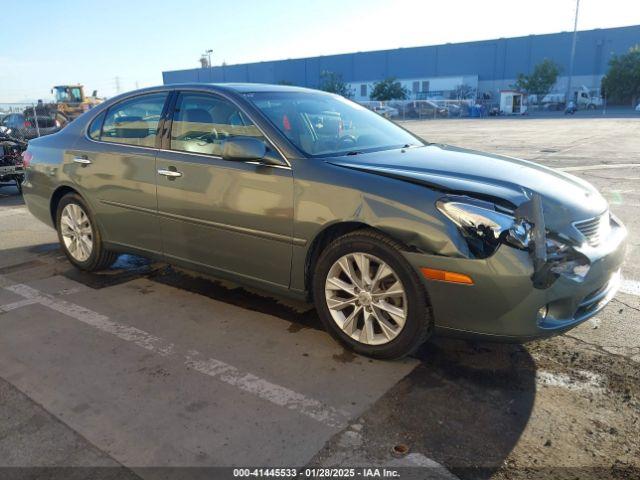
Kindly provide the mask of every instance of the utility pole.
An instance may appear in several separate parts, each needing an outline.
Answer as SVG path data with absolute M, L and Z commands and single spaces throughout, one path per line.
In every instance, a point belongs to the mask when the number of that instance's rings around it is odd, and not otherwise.
M 208 49 L 205 51 L 205 55 L 207 55 L 207 60 L 209 72 L 209 80 L 211 83 L 212 79 L 212 70 L 211 59 L 211 55 L 213 51 L 212 49 Z
M 121 77 L 117 76 L 114 78 L 115 84 L 116 93 L 120 93 L 120 78 Z
M 568 79 L 567 80 L 567 87 L 565 99 L 565 106 L 567 106 L 569 102 L 572 97 L 570 97 L 572 89 L 571 90 L 571 85 L 573 73 L 575 53 L 577 37 L 577 29 L 579 9 L 580 0 L 576 0 L 576 4 L 574 21 L 574 25 L 572 43 L 570 59 Z

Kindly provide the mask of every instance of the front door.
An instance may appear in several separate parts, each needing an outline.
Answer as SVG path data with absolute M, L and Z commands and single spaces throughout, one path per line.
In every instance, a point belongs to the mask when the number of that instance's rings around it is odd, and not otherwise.
M 515 113 L 520 113 L 521 109 L 521 101 L 522 97 L 519 95 L 514 95 L 513 98 L 513 103 L 512 112 Z
M 287 167 L 276 167 L 253 162 L 228 161 L 222 158 L 222 149 L 226 138 L 234 136 L 252 136 L 267 141 L 246 114 L 230 101 L 209 93 L 183 92 L 177 98 L 170 128 L 170 138 L 166 149 L 159 151 L 157 159 L 157 194 L 164 253 L 168 258 L 213 269 L 220 273 L 231 273 L 242 277 L 285 287 L 289 285 L 292 244 L 293 206 L 293 181 L 291 169 Z
M 88 137 L 81 137 L 74 146 L 71 163 L 65 166 L 83 197 L 88 200 L 107 241 L 128 247 L 145 251 L 160 252 L 161 248 L 159 225 L 156 213 L 156 144 L 158 124 L 169 92 L 159 92 L 136 96 L 114 105 L 94 119 L 89 128 Z

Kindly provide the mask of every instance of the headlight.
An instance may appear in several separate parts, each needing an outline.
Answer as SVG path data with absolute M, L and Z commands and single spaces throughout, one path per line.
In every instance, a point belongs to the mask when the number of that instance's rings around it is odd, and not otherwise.
M 495 206 L 491 203 L 464 197 L 465 201 L 449 198 L 444 198 L 436 202 L 436 208 L 456 224 L 465 237 L 473 254 L 477 257 L 484 258 L 492 255 L 502 240 L 519 248 L 527 249 L 531 239 L 531 225 L 523 219 L 516 220 L 512 215 L 497 211 Z

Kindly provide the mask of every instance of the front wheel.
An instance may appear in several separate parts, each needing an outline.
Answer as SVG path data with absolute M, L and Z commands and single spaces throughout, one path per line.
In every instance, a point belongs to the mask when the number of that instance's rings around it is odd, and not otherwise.
M 415 351 L 428 337 L 432 329 L 431 310 L 426 292 L 416 273 L 400 253 L 401 245 L 377 232 L 365 230 L 351 233 L 337 239 L 324 250 L 317 262 L 313 282 L 313 291 L 316 308 L 325 327 L 335 338 L 358 353 L 377 358 L 391 359 L 405 356 Z
M 100 233 L 87 205 L 79 195 L 71 193 L 64 196 L 59 202 L 57 210 L 56 223 L 59 241 L 66 256 L 73 265 L 82 270 L 89 271 L 97 271 L 105 269 L 115 262 L 117 255 L 105 249 Z

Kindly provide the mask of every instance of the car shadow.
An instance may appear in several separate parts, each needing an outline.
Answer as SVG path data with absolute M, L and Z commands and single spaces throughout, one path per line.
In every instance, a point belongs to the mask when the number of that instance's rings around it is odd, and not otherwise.
M 403 382 L 407 392 L 397 407 L 398 411 L 411 412 L 408 417 L 399 421 L 398 426 L 411 437 L 414 449 L 444 465 L 453 473 L 464 479 L 489 478 L 502 466 L 518 441 L 531 416 L 536 394 L 536 364 L 526 348 L 521 345 L 462 340 L 434 336 L 415 355 L 422 363 Z

